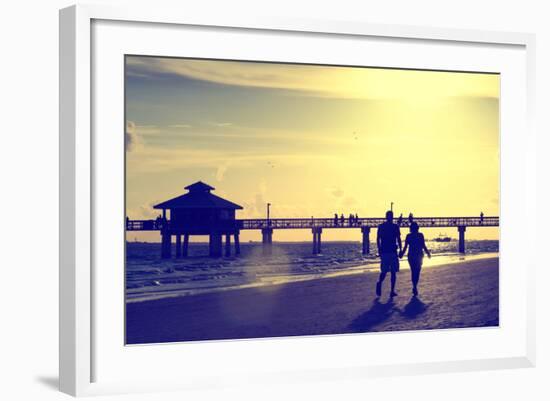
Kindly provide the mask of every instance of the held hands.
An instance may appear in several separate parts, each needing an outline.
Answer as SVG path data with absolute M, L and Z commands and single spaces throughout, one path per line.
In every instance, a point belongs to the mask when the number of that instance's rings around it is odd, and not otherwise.
M 428 250 L 427 253 L 428 258 L 432 259 L 431 258 L 431 254 Z
M 402 256 L 403 258 L 404 252 L 402 249 L 399 253 L 399 257 L 401 260 Z

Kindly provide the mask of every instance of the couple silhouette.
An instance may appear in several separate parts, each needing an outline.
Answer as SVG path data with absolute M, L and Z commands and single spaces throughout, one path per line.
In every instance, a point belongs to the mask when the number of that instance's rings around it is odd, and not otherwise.
M 391 288 L 390 297 L 394 297 L 398 295 L 395 291 L 396 280 L 399 269 L 399 259 L 403 257 L 408 252 L 407 256 L 411 272 L 412 290 L 414 296 L 418 296 L 418 284 L 423 261 L 424 251 L 431 259 L 431 254 L 425 244 L 425 240 L 423 234 L 419 232 L 419 227 L 417 223 L 413 221 L 410 225 L 410 233 L 406 236 L 404 249 L 402 245 L 400 230 L 399 225 L 393 223 L 393 211 L 386 211 L 386 221 L 378 226 L 377 235 L 377 246 L 381 261 L 381 272 L 376 285 L 376 295 L 381 297 L 383 281 L 389 271 L 391 278 Z

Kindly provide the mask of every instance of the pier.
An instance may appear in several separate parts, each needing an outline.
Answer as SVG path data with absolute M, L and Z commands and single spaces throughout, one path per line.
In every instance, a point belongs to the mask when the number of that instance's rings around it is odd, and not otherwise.
M 134 220 L 126 219 L 126 231 L 159 231 L 161 236 L 161 258 L 172 258 L 172 237 L 175 237 L 176 258 L 187 257 L 189 248 L 189 236 L 194 235 L 208 235 L 210 239 L 209 253 L 211 257 L 232 256 L 231 237 L 233 237 L 234 255 L 240 255 L 239 235 L 242 230 L 257 230 L 262 232 L 263 253 L 269 255 L 272 249 L 274 230 L 295 230 L 306 229 L 312 232 L 312 254 L 320 254 L 322 247 L 322 235 L 324 230 L 337 229 L 358 230 L 363 255 L 370 255 L 370 236 L 372 228 L 376 228 L 386 220 L 382 217 L 355 217 L 299 218 L 235 219 L 235 211 L 243 207 L 210 193 L 214 188 L 200 181 L 186 187 L 188 193 L 158 204 L 153 207 L 162 210 L 162 215 L 154 220 Z M 458 252 L 466 253 L 466 227 L 498 227 L 500 219 L 496 216 L 480 216 L 471 217 L 412 217 L 405 219 L 401 217 L 394 219 L 395 223 L 405 229 L 414 221 L 421 227 L 432 228 L 444 228 L 453 227 L 458 230 Z
M 376 228 L 386 220 L 381 217 L 364 217 L 350 222 L 347 218 L 342 223 L 339 218 L 336 224 L 334 218 L 283 218 L 269 219 L 236 219 L 231 229 L 235 239 L 235 254 L 239 254 L 239 233 L 243 230 L 261 230 L 262 236 L 263 254 L 270 254 L 275 230 L 304 229 L 312 230 L 312 254 L 321 254 L 322 243 L 321 239 L 323 230 L 332 229 L 356 229 L 360 234 L 363 255 L 370 255 L 370 232 L 376 232 Z M 428 228 L 456 228 L 459 234 L 458 245 L 458 252 L 462 253 L 466 252 L 465 240 L 467 227 L 499 227 L 499 217 L 489 216 L 482 219 L 478 216 L 469 217 L 414 217 L 414 221 L 421 227 Z M 170 221 L 140 220 L 128 220 L 126 228 L 129 231 L 170 231 Z M 188 242 L 189 235 L 185 235 L 184 246 L 184 251 L 179 252 L 180 242 L 176 235 L 176 257 L 187 256 Z M 211 256 L 221 256 L 221 236 L 215 238 Z M 395 223 L 402 228 L 408 228 L 410 223 L 407 219 L 400 222 L 396 218 Z M 230 256 L 230 239 L 226 236 L 225 256 Z M 163 246 L 170 246 L 168 242 Z M 168 236 L 162 236 L 168 240 Z
M 210 193 L 214 188 L 200 181 L 186 187 L 188 193 L 158 204 L 153 208 L 162 210 L 162 215 L 154 220 L 126 220 L 126 231 L 159 231 L 161 236 L 161 258 L 172 258 L 172 237 L 175 237 L 176 257 L 187 257 L 190 235 L 209 235 L 209 253 L 211 257 L 232 256 L 231 236 L 234 242 L 234 255 L 240 255 L 239 235 L 242 230 L 261 230 L 262 238 L 263 254 L 271 254 L 274 230 L 306 229 L 312 232 L 312 254 L 320 254 L 322 247 L 322 234 L 325 229 L 352 229 L 360 233 L 363 255 L 370 255 L 370 239 L 371 229 L 376 228 L 386 220 L 382 217 L 360 217 L 297 218 L 235 219 L 235 211 L 243 207 Z M 456 228 L 459 234 L 458 252 L 466 253 L 465 239 L 467 227 L 499 227 L 499 216 L 480 216 L 471 217 L 423 217 L 395 218 L 393 222 L 406 229 L 413 221 L 423 228 Z

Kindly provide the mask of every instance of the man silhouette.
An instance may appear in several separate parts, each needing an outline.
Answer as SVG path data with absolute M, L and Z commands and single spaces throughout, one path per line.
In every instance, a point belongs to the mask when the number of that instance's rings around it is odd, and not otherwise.
M 396 278 L 396 274 L 399 270 L 399 265 L 398 248 L 400 254 L 402 250 L 402 245 L 399 226 L 393 223 L 393 211 L 386 211 L 386 221 L 378 226 L 377 235 L 377 246 L 381 261 L 381 272 L 376 287 L 376 295 L 381 297 L 382 284 L 388 272 L 391 274 L 391 291 L 390 296 L 393 297 L 397 295 L 395 291 Z

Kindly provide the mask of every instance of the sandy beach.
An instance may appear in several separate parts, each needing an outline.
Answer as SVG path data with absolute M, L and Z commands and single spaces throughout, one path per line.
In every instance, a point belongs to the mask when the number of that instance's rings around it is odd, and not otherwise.
M 375 285 L 378 275 L 374 272 L 251 288 L 130 303 L 126 306 L 127 344 L 137 344 L 188 341 L 350 333 L 494 326 L 499 324 L 498 258 L 467 261 L 424 269 L 419 287 L 420 295 L 416 298 L 411 297 L 410 271 L 404 269 L 398 274 L 397 297 L 389 298 L 389 278 L 385 281 L 382 296 L 378 299 L 375 294 Z

